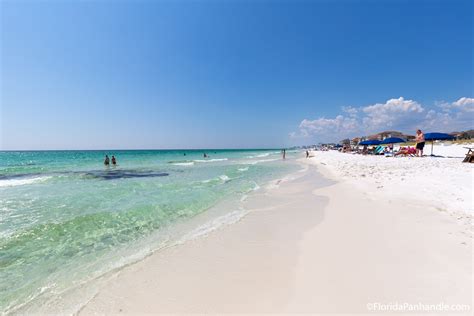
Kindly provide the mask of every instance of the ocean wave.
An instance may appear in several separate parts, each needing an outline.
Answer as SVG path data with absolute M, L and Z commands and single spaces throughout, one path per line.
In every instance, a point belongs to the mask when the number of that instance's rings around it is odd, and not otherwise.
M 244 167 L 246 168 L 238 168 L 238 172 L 239 171 L 241 172 L 248 171 L 249 167 Z
M 218 158 L 214 159 L 207 159 L 193 160 L 194 162 L 201 163 L 206 163 L 213 162 L 226 161 L 229 159 L 227 158 Z
M 254 189 L 253 187 L 252 191 L 256 191 L 260 189 L 261 188 L 255 181 L 254 183 Z
M 179 163 L 183 163 L 192 162 L 192 160 L 172 160 L 167 162 L 170 164 Z
M 245 215 L 249 213 L 249 211 L 242 208 L 240 209 L 221 216 L 214 219 L 202 225 L 183 236 L 182 238 L 177 241 L 177 244 L 182 244 L 187 241 L 191 240 L 207 235 L 211 232 L 225 226 L 233 224 L 241 220 Z
M 231 180 L 227 175 L 220 175 L 219 178 L 225 183 Z
M 182 162 L 172 163 L 173 165 L 178 166 L 193 166 L 194 164 L 194 162 L 190 161 L 192 162 Z
M 253 165 L 261 163 L 270 162 L 280 160 L 278 159 L 260 159 L 262 160 L 258 160 L 246 162 L 248 164 Z
M 269 156 L 272 153 L 264 153 L 262 154 L 254 155 L 245 157 L 247 158 L 251 158 L 249 159 L 256 158 L 261 158 Z
M 221 175 L 219 176 L 214 178 L 203 180 L 202 179 L 201 183 L 205 183 L 218 182 L 225 183 L 231 180 L 227 175 Z
M 42 176 L 38 177 L 22 179 L 4 179 L 0 180 L 0 187 L 10 187 L 15 186 L 26 185 L 45 181 L 51 178 L 51 176 Z

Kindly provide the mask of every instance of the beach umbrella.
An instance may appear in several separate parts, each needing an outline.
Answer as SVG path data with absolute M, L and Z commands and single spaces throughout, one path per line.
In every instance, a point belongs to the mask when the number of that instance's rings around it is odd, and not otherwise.
M 431 149 L 431 156 L 433 156 L 433 145 L 435 140 L 453 140 L 456 138 L 453 136 L 445 133 L 441 133 L 436 132 L 432 133 L 426 133 L 425 136 L 425 141 L 431 141 L 432 144 Z
M 390 137 L 385 139 L 379 144 L 388 144 L 403 143 L 407 141 L 401 138 L 395 137 Z
M 453 140 L 455 137 L 451 135 L 445 133 L 441 133 L 435 132 L 433 133 L 426 133 L 425 135 L 425 139 L 426 141 L 443 140 Z
M 378 140 L 366 140 L 361 142 L 360 141 L 359 145 L 378 145 L 382 142 Z

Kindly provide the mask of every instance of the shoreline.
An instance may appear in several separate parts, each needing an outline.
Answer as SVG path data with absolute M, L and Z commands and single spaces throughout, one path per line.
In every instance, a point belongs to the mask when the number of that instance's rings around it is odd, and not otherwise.
M 296 264 L 297 253 L 295 251 L 304 231 L 312 227 L 312 223 L 320 221 L 322 213 L 312 214 L 312 206 L 308 205 L 299 210 L 303 215 L 296 218 L 297 226 L 287 227 L 286 207 L 292 204 L 295 192 L 287 192 L 285 197 L 279 191 L 289 183 L 299 185 L 299 192 L 309 181 L 304 179 L 314 174 L 315 168 L 308 174 L 311 165 L 307 168 L 291 173 L 281 179 L 272 181 L 260 191 L 252 192 L 243 203 L 246 213 L 238 222 L 224 226 L 205 235 L 155 253 L 130 267 L 126 267 L 87 304 L 80 310 L 79 314 L 101 313 L 163 313 L 194 313 L 194 307 L 178 306 L 177 310 L 165 304 L 172 302 L 160 301 L 159 307 L 166 310 L 131 310 L 121 307 L 116 310 L 102 305 L 103 301 L 110 302 L 110 290 L 127 291 L 140 293 L 136 307 L 147 305 L 143 297 L 147 293 L 153 297 L 157 291 L 165 298 L 167 291 L 175 291 L 177 297 L 183 288 L 181 283 L 199 284 L 201 278 L 208 280 L 206 297 L 217 297 L 222 291 L 220 281 L 245 287 L 258 277 L 254 272 L 258 272 L 261 282 L 252 285 L 261 287 L 260 294 L 269 297 L 260 299 L 262 312 L 276 304 L 270 298 L 277 294 L 282 302 L 290 294 L 284 291 L 290 284 L 291 278 L 289 274 L 290 268 Z M 237 293 L 226 293 L 226 312 L 246 312 L 240 309 L 242 304 L 240 296 L 250 294 L 254 297 L 254 292 L 246 294 L 239 288 Z M 326 179 L 321 178 L 315 185 L 305 188 L 302 196 L 310 196 L 316 206 L 327 203 L 323 197 L 311 196 L 311 190 L 328 184 Z M 141 273 L 139 283 L 159 286 L 166 282 L 166 287 L 151 290 L 137 289 L 130 290 L 130 286 L 137 280 L 136 273 Z M 237 275 L 228 272 L 229 265 L 238 263 L 245 256 L 244 272 Z M 200 269 L 200 273 L 178 274 L 168 273 L 170 268 L 175 271 L 183 265 L 183 269 Z M 280 276 L 279 280 L 287 285 L 280 288 L 268 287 L 275 275 Z M 285 247 L 285 251 L 281 252 L 276 264 L 269 262 L 266 258 L 274 256 L 279 247 Z M 150 284 L 148 274 L 154 274 L 154 280 L 160 280 L 159 284 Z M 217 313 L 222 311 L 205 308 L 196 312 Z M 262 217 L 266 223 L 265 227 L 260 227 Z M 289 228 L 293 233 L 291 238 L 287 235 Z M 181 282 L 173 286 L 175 277 Z M 213 259 L 200 262 L 197 258 Z M 281 215 L 268 217 L 268 213 Z M 194 290 L 187 294 L 192 297 Z M 192 263 L 200 265 L 192 268 Z M 233 249 L 229 252 L 228 243 Z M 269 203 L 269 196 L 273 203 Z M 208 247 L 210 241 L 212 246 Z
M 472 285 L 472 237 L 461 234 L 459 224 L 451 218 L 420 205 L 410 205 L 405 209 L 384 200 L 371 200 L 358 189 L 343 181 L 330 184 L 327 178 L 330 169 L 322 165 L 307 167 L 298 178 L 280 182 L 277 188 L 249 196 L 245 202 L 248 213 L 241 220 L 186 243 L 161 251 L 123 269 L 100 289 L 97 295 L 80 310 L 81 315 L 99 314 L 176 313 L 316 313 L 368 313 L 367 304 L 373 302 L 389 303 L 395 301 L 399 302 L 431 304 L 444 302 L 452 304 L 471 304 Z M 301 163 L 310 164 L 317 161 L 300 159 Z
M 266 177 L 256 179 L 253 188 L 246 189 L 233 196 L 222 199 L 205 211 L 198 213 L 192 217 L 178 220 L 140 241 L 127 249 L 123 249 L 119 254 L 113 252 L 110 257 L 114 256 L 115 260 L 110 264 L 104 265 L 103 269 L 85 280 L 74 279 L 74 285 L 60 291 L 41 293 L 24 304 L 16 306 L 7 313 L 17 313 L 76 314 L 88 300 L 94 297 L 99 289 L 123 269 L 138 263 L 155 254 L 170 248 L 176 247 L 208 234 L 239 221 L 247 212 L 241 206 L 246 200 L 254 194 L 270 189 L 278 181 L 284 182 L 288 176 L 293 177 L 300 174 L 301 165 L 296 163 L 293 156 L 287 162 L 293 171 L 271 173 Z M 244 170 L 238 170 L 246 173 L 250 165 L 259 164 L 261 160 L 252 161 L 251 157 L 247 157 Z M 219 177 L 221 182 L 225 183 L 233 179 Z

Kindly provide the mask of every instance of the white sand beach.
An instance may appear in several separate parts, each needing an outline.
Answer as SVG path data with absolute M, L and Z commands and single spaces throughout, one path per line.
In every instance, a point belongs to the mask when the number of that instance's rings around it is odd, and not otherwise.
M 391 158 L 346 154 L 334 152 L 317 152 L 313 158 L 298 161 L 307 167 L 303 171 L 256 192 L 244 202 L 248 214 L 235 224 L 225 226 L 204 236 L 158 252 L 135 264 L 124 268 L 102 287 L 90 302 L 80 310 L 80 314 L 210 313 L 279 314 L 309 313 L 382 314 L 397 304 L 410 308 L 429 308 L 431 313 L 441 313 L 439 306 L 445 308 L 444 314 L 470 315 L 472 310 L 473 263 L 472 258 L 472 197 L 474 165 L 461 163 L 462 158 Z M 465 152 L 456 146 L 435 146 L 435 154 L 461 157 Z M 399 307 L 393 315 L 404 312 Z
M 317 164 L 323 164 L 325 168 L 321 169 L 327 177 L 352 184 L 374 200 L 389 199 L 394 203 L 406 204 L 416 204 L 422 206 L 426 206 L 466 219 L 472 218 L 474 213 L 472 189 L 474 181 L 474 177 L 472 165 L 460 163 L 468 150 L 464 147 L 473 147 L 474 145 L 441 144 L 434 145 L 433 152 L 436 157 L 430 157 L 431 145 L 425 147 L 425 156 L 420 159 L 416 157 L 389 157 L 369 155 L 349 154 L 341 154 L 336 151 L 316 152 L 316 158 L 310 161 Z
M 474 161 L 473 0 L 250 0 L 118 0 L 0 0 L 0 316 L 21 315 L 299 315 L 392 315 L 405 314 L 474 315 L 473 271 L 474 163 L 462 163 L 464 157 Z M 424 157 L 413 156 L 424 147 Z

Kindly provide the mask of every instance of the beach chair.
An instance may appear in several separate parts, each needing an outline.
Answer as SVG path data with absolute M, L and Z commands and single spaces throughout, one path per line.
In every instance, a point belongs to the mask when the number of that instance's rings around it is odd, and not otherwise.
M 384 147 L 379 145 L 374 149 L 373 154 L 378 155 L 379 155 L 383 154 L 384 148 Z
M 416 155 L 416 148 L 414 147 L 408 147 L 408 153 L 407 155 L 411 157 L 415 157 Z
M 402 156 L 407 157 L 415 157 L 416 155 L 416 148 L 414 147 L 409 147 L 403 148 L 405 147 L 400 147 L 399 151 L 394 154 L 394 157 Z
M 464 162 L 473 163 L 474 161 L 474 148 L 467 147 L 463 147 L 469 150 L 468 151 L 468 152 L 465 157 L 463 161 Z
M 386 157 L 393 157 L 394 155 L 393 149 L 392 149 L 388 147 L 386 147 L 382 154 Z

